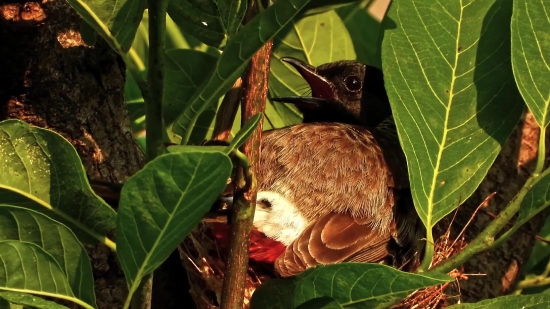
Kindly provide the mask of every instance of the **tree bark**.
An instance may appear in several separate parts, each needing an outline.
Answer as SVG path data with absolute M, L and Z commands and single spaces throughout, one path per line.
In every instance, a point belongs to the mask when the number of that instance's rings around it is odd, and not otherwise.
M 17 118 L 37 126 L 54 130 L 71 142 L 79 154 L 90 179 L 121 183 L 141 168 L 143 163 L 143 152 L 135 142 L 130 127 L 127 109 L 124 99 L 125 67 L 120 57 L 115 54 L 103 40 L 99 39 L 96 45 L 92 47 L 85 45 L 79 34 L 80 18 L 64 0 L 53 0 L 41 2 L 0 1 L 0 119 Z M 104 245 L 88 245 L 87 249 L 92 260 L 98 308 L 121 308 L 127 295 L 126 282 L 115 255 Z

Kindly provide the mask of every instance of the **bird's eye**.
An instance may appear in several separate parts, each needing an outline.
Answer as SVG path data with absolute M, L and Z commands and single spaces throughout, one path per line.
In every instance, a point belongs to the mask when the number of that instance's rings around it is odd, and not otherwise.
M 353 91 L 354 92 L 358 91 L 362 88 L 362 84 L 360 79 L 358 76 L 354 75 L 349 75 L 351 76 L 347 76 L 344 80 L 346 87 L 349 91 Z

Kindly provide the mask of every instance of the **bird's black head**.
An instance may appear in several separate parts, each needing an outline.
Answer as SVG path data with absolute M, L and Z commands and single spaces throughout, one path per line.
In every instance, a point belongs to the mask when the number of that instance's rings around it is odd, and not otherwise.
M 296 68 L 312 89 L 311 97 L 285 97 L 273 98 L 272 100 L 281 102 L 294 103 L 303 114 L 305 122 L 338 122 L 371 126 L 375 126 L 391 115 L 391 111 L 385 90 L 382 72 L 377 67 L 368 66 L 356 61 L 339 61 L 325 64 L 316 68 L 297 59 L 288 57 L 281 59 Z

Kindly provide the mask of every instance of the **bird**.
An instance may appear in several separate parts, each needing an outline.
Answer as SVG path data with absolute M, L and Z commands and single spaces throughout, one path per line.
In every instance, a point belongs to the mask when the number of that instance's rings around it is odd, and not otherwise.
M 275 271 L 281 277 L 294 276 L 314 266 L 348 262 L 381 262 L 398 267 L 420 252 L 422 245 L 420 240 L 423 230 L 412 201 L 405 156 L 400 146 L 388 98 L 385 91 L 382 70 L 351 60 L 336 61 L 315 67 L 295 58 L 285 57 L 280 59 L 295 68 L 311 88 L 311 96 L 277 97 L 273 101 L 294 104 L 303 115 L 303 123 L 264 132 L 262 136 L 260 164 L 257 170 L 258 189 L 249 256 L 254 261 L 273 263 Z M 225 197 L 225 202 L 231 202 L 231 197 Z M 215 238 L 223 239 L 219 232 Z

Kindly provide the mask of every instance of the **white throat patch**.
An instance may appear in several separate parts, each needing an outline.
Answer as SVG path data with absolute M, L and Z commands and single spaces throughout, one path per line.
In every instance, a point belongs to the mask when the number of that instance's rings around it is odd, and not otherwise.
M 257 195 L 257 205 L 254 220 L 254 226 L 268 237 L 278 241 L 287 246 L 291 244 L 302 232 L 307 227 L 308 223 L 306 219 L 302 216 L 293 203 L 278 193 L 271 191 L 260 191 Z

